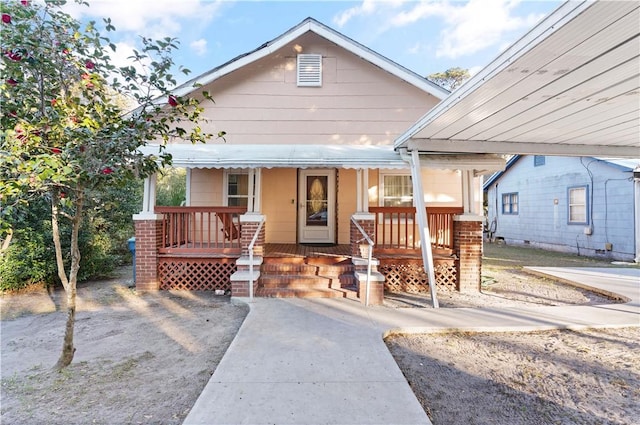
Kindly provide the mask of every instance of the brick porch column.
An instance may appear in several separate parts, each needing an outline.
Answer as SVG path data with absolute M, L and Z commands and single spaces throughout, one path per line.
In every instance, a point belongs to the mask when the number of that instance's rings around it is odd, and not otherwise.
M 154 214 L 136 214 L 133 217 L 135 228 L 135 248 L 136 264 L 134 265 L 136 272 L 136 289 L 139 291 L 153 291 L 159 289 L 158 270 L 158 249 L 160 248 L 162 240 L 162 216 Z
M 256 213 L 247 213 L 240 216 L 241 230 L 240 243 L 241 241 L 242 256 L 237 262 L 238 271 L 231 276 L 232 292 L 232 297 L 237 298 L 246 298 L 250 297 L 249 266 L 249 246 L 262 220 L 265 220 L 254 246 L 254 278 L 259 275 L 261 259 L 264 253 L 265 236 L 266 216 Z M 254 279 L 254 294 L 257 287 L 257 283 Z
M 350 236 L 351 254 L 355 257 L 361 257 L 360 244 L 367 244 L 367 240 L 362 240 L 364 236 L 355 225 L 353 221 L 350 221 Z M 353 215 L 352 218 L 355 218 L 363 229 L 372 240 L 375 232 L 375 214 L 359 212 Z
M 480 291 L 481 283 L 481 268 L 483 248 L 482 239 L 482 225 L 483 217 L 469 214 L 454 216 L 454 251 L 459 259 L 457 263 L 457 289 L 461 292 L 471 293 Z

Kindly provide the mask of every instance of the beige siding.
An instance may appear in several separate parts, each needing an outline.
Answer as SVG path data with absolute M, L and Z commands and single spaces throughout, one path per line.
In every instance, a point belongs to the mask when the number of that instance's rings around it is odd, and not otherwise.
M 223 206 L 223 171 L 216 169 L 193 169 L 191 172 L 191 206 Z
M 207 87 L 215 99 L 215 105 L 205 101 L 207 114 L 212 122 L 204 127 L 213 133 L 222 130 L 227 132 L 226 143 L 251 144 L 306 144 L 392 144 L 394 139 L 437 103 L 437 99 L 310 32 L 271 55 L 220 78 Z M 296 87 L 296 53 L 295 46 L 300 46 L 303 53 L 319 53 L 323 55 L 323 87 Z

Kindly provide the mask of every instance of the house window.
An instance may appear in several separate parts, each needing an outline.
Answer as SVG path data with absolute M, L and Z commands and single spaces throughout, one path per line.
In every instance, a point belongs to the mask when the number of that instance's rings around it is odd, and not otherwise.
M 545 156 L 539 155 L 535 155 L 534 158 L 534 166 L 541 166 L 545 165 Z
M 506 193 L 502 195 L 502 214 L 509 214 L 513 215 L 518 214 L 519 209 L 518 202 L 518 193 Z
M 381 175 L 381 197 L 380 202 L 381 206 L 390 207 L 413 207 L 413 187 L 411 177 L 410 175 L 387 174 L 385 175 Z
M 581 186 L 579 187 L 573 187 L 568 189 L 568 220 L 570 224 L 588 224 L 588 209 L 587 186 Z
M 225 174 L 226 178 L 226 206 L 236 206 L 247 207 L 248 203 L 248 173 L 236 172 L 229 172 Z
M 317 54 L 299 54 L 297 57 L 297 86 L 315 86 L 317 87 L 322 86 L 322 56 Z

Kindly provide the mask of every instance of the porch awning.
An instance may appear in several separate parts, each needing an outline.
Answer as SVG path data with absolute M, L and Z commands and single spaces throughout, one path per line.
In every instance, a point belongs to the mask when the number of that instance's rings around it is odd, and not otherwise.
M 189 168 L 297 168 L 406 169 L 410 168 L 408 157 L 403 150 L 395 151 L 392 146 L 350 145 L 258 145 L 252 144 L 234 145 L 215 142 L 210 144 L 167 144 L 166 151 L 173 157 L 173 166 Z M 423 168 L 455 170 L 473 170 L 476 175 L 489 174 L 504 169 L 505 159 L 495 154 L 430 154 L 422 157 L 420 163 Z M 143 154 L 158 154 L 160 145 L 150 144 L 140 149 Z
M 167 144 L 166 151 L 173 157 L 173 166 L 191 168 L 349 168 L 408 169 L 409 165 L 404 161 L 399 153 L 394 151 L 393 146 L 345 145 L 261 145 L 251 144 L 235 145 L 222 142 L 214 142 L 207 144 Z M 145 154 L 157 154 L 159 150 L 159 145 L 148 145 L 140 150 Z

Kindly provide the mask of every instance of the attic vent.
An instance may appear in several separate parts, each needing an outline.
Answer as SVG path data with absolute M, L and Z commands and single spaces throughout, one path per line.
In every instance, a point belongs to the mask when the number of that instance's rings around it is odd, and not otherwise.
M 297 86 L 322 86 L 322 56 L 317 54 L 301 54 L 297 56 Z

